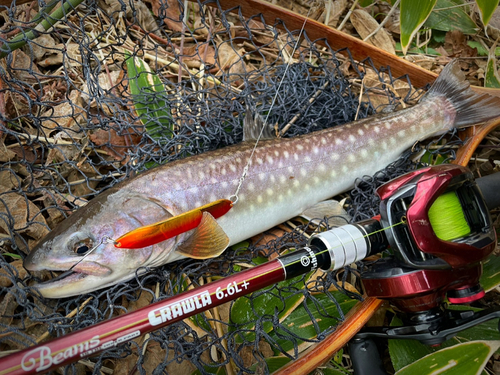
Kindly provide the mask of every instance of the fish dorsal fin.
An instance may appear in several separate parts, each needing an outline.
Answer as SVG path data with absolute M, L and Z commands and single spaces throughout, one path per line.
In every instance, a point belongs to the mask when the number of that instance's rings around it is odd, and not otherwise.
M 229 238 L 211 214 L 207 212 L 204 212 L 200 225 L 196 228 L 190 237 L 176 248 L 176 252 L 177 252 L 187 257 L 197 259 L 203 259 L 212 258 L 218 256 L 226 249 L 229 244 Z
M 309 208 L 304 211 L 300 216 L 316 224 L 318 224 L 321 219 L 325 218 L 329 218 L 328 223 L 331 226 L 340 226 L 349 223 L 350 217 L 344 209 L 342 204 L 337 201 L 333 200 L 326 200 L 321 202 L 320 202 Z
M 253 116 L 249 105 L 247 103 L 246 110 L 246 114 L 244 119 L 243 128 L 243 141 L 255 141 L 259 138 L 259 134 L 260 134 L 262 130 L 262 134 L 260 137 L 260 140 L 267 139 L 275 139 L 276 137 L 273 131 L 273 128 L 267 124 L 264 123 L 264 119 L 261 115 L 257 113 Z M 263 132 L 262 128 L 264 128 Z

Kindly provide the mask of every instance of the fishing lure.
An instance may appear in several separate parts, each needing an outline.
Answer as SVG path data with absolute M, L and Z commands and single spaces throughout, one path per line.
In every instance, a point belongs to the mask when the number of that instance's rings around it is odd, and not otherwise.
M 200 225 L 205 211 L 216 219 L 226 214 L 233 206 L 233 201 L 226 199 L 220 199 L 176 216 L 150 225 L 140 227 L 129 232 L 118 238 L 115 242 L 115 247 L 134 249 L 150 246 L 174 237 L 180 234 L 196 228 Z

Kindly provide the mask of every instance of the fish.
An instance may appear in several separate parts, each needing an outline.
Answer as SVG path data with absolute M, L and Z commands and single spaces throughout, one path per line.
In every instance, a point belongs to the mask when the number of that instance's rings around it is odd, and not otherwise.
M 98 195 L 63 221 L 35 246 L 23 262 L 28 271 L 63 271 L 63 276 L 34 285 L 45 298 L 61 298 L 86 293 L 129 280 L 135 276 L 138 269 L 157 267 L 187 257 L 199 259 L 220 256 L 227 247 L 252 237 L 292 218 L 303 214 L 308 216 L 329 212 L 328 199 L 353 187 L 355 179 L 375 172 L 387 166 L 418 141 L 447 132 L 454 128 L 470 126 L 500 116 L 500 98 L 473 92 L 456 62 L 451 62 L 444 69 L 431 87 L 416 105 L 396 112 L 376 115 L 346 124 L 291 138 L 264 139 L 257 142 L 248 140 L 239 144 L 178 160 L 152 169 L 120 183 Z M 115 239 L 138 228 L 173 218 L 194 209 L 201 223 L 194 228 L 155 244 L 135 249 L 116 247 L 114 242 L 102 239 Z M 195 209 L 221 199 L 232 199 L 233 205 L 225 215 L 215 218 L 207 211 L 199 211 Z M 245 179 L 240 178 L 248 165 Z M 239 184 L 242 188 L 235 194 Z

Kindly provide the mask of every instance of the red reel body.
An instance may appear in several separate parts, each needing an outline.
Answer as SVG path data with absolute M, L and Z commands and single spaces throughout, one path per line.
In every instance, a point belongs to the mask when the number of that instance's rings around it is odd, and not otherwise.
M 486 205 L 470 171 L 466 168 L 454 165 L 443 165 L 419 169 L 393 180 L 379 188 L 377 192 L 381 200 L 381 226 L 386 228 L 385 233 L 393 253 L 390 257 L 380 259 L 367 267 L 361 277 L 368 296 L 391 299 L 392 303 L 403 312 L 416 313 L 430 310 L 440 306 L 447 293 L 451 303 L 467 303 L 482 297 L 484 292 L 478 283 L 482 270 L 481 262 L 496 248 L 496 235 Z M 455 192 L 461 204 L 466 221 L 470 228 L 470 234 L 451 240 L 446 241 L 437 237 L 429 218 L 429 210 L 438 197 L 450 191 Z

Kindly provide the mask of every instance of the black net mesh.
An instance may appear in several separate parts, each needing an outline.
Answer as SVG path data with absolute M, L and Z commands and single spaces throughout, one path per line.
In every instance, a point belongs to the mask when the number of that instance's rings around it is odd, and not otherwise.
M 303 234 L 312 230 L 308 224 L 287 225 L 224 253 L 220 258 L 202 261 L 185 260 L 158 268 L 129 282 L 88 294 L 59 300 L 45 300 L 29 285 L 53 277 L 48 272 L 28 274 L 22 267 L 22 260 L 35 243 L 78 207 L 121 180 L 159 164 L 241 142 L 245 110 L 266 116 L 284 137 L 295 136 L 414 103 L 418 94 L 406 79 L 394 80 L 389 71 L 377 72 L 368 61 L 355 63 L 347 52 L 320 46 L 303 34 L 293 56 L 300 30 L 288 30 L 285 24 L 267 25 L 260 16 L 247 19 L 212 2 L 210 6 L 166 0 L 157 2 L 92 0 L 84 2 L 31 3 L 0 8 L 1 46 L 5 56 L 0 62 L 1 157 L 0 176 L 0 287 L 0 351 L 18 350 L 133 310 L 186 289 L 238 271 L 307 241 Z M 63 373 L 168 373 L 215 372 L 228 365 L 237 373 L 269 373 L 265 358 L 280 355 L 290 358 L 334 329 L 350 306 L 362 296 L 356 290 L 355 268 L 312 278 L 305 276 L 267 289 L 220 308 L 179 323 L 65 368 Z M 348 200 L 353 221 L 374 215 L 377 207 L 373 189 L 391 178 L 416 167 L 408 154 L 384 171 L 358 181 Z M 296 329 L 288 318 L 294 314 L 295 322 L 306 319 L 308 330 Z M 46 33 L 35 26 L 40 19 L 56 25 Z M 273 295 L 271 310 L 262 310 L 261 298 Z M 132 86 L 144 78 L 152 85 L 134 92 Z M 247 311 L 246 321 L 237 320 L 239 310 Z M 7 43 L 17 38 L 23 46 Z M 58 9 L 60 21 L 56 23 L 54 14 Z

